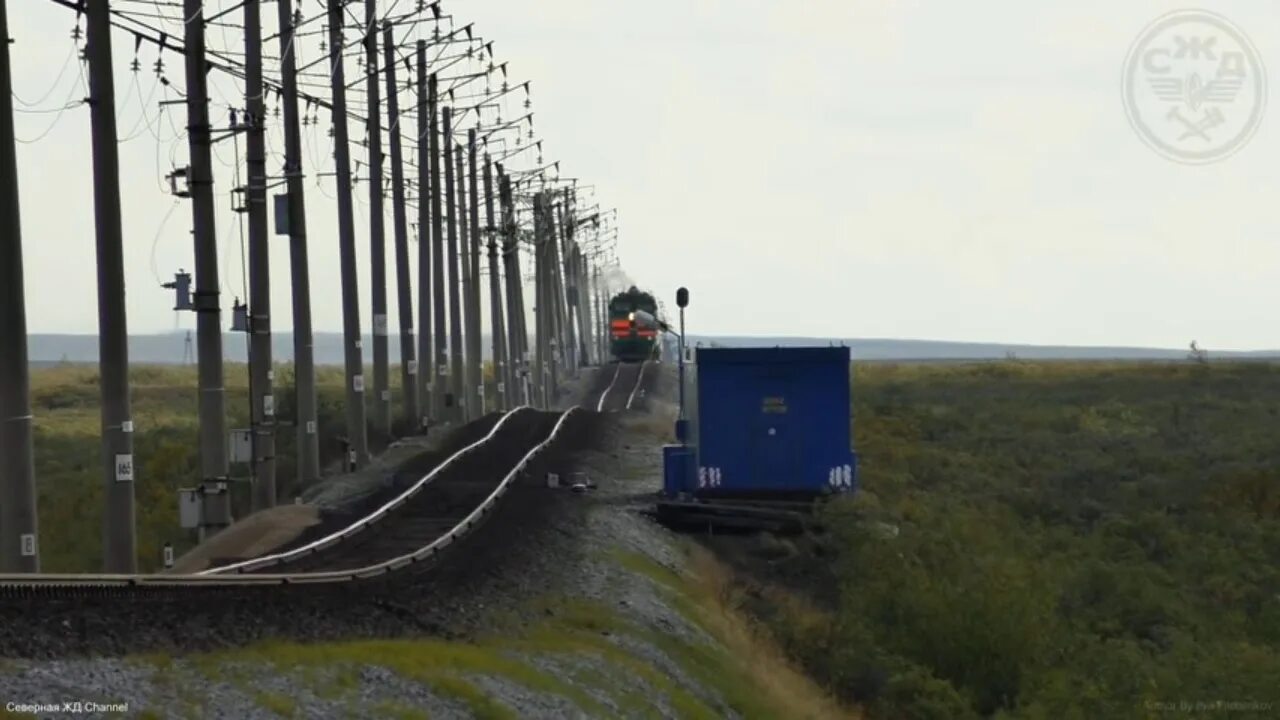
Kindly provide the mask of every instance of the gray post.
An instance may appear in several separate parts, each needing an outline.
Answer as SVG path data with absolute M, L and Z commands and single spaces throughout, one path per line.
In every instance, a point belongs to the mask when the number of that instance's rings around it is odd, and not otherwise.
M 420 327 L 418 351 L 419 367 L 418 379 L 421 408 L 421 426 L 424 430 L 429 424 L 429 417 L 439 417 L 439 410 L 433 403 L 433 399 L 438 402 L 439 394 L 433 386 L 436 377 L 433 350 L 433 294 L 437 284 L 433 277 L 432 252 L 439 222 L 439 205 L 436 193 L 439 178 L 431 176 L 432 168 L 438 169 L 438 163 L 434 163 L 434 79 L 428 86 L 427 73 L 426 42 L 420 39 L 417 43 L 417 111 L 419 191 L 418 214 L 418 267 L 419 271 L 418 308 Z
M 572 197 L 568 187 L 564 191 L 564 204 L 561 219 L 562 255 L 561 260 L 563 268 L 562 276 L 565 304 L 566 331 L 565 336 L 567 346 L 564 354 L 567 361 L 569 372 L 576 375 L 579 362 L 578 340 L 579 336 L 575 323 L 580 319 L 576 310 L 576 283 L 573 271 L 573 217 L 570 205 Z
M 463 361 L 460 373 L 460 386 L 455 393 L 465 420 L 475 419 L 477 405 L 472 388 L 476 382 L 471 370 L 470 358 L 472 309 L 471 304 L 471 289 L 473 282 L 469 248 L 469 228 L 467 187 L 463 155 L 464 149 L 460 144 L 455 150 L 455 174 L 457 185 L 457 208 L 459 231 L 459 256 L 458 260 L 460 277 L 459 285 L 461 296 L 461 313 L 463 332 L 463 338 L 461 350 Z
M 404 414 L 406 428 L 414 428 L 419 421 L 418 400 L 419 389 L 417 381 L 418 370 L 415 355 L 412 290 L 408 248 L 408 236 L 402 142 L 392 27 L 387 21 L 383 27 L 384 63 L 386 80 L 393 193 L 393 217 L 400 340 L 401 374 Z M 420 213 L 425 211 L 425 193 L 420 192 L 419 203 Z M 420 222 L 421 234 L 426 237 L 426 225 Z M 419 282 L 426 283 L 428 278 L 424 272 Z M 425 123 L 425 117 L 419 117 L 419 127 Z
M 29 374 L 17 162 L 13 116 L 11 68 L 5 0 L 0 0 L 0 99 L 0 460 L 0 493 L 4 500 L 0 505 L 0 572 L 39 572 L 32 418 L 29 388 Z
M 385 213 L 383 199 L 383 156 L 381 131 L 380 87 L 377 69 L 377 29 L 376 0 L 365 0 L 366 18 L 365 29 L 367 114 L 366 125 L 368 147 L 370 216 L 370 253 L 373 326 L 372 331 L 373 355 L 373 424 L 381 432 L 390 433 L 390 408 L 386 272 Z
M 608 310 L 608 299 L 600 280 L 600 267 L 598 263 L 594 266 L 594 291 L 599 311 L 598 325 L 601 329 L 601 337 L 599 347 L 601 365 L 607 364 L 610 355 L 610 344 L 612 336 L 610 326 L 610 318 Z
M 534 379 L 535 395 L 538 407 L 547 408 L 548 340 L 550 336 L 553 313 L 550 309 L 549 293 L 547 291 L 547 248 L 545 223 L 546 201 L 544 193 L 540 192 L 534 196 L 534 217 L 535 247 L 534 254 L 535 274 L 535 301 L 534 312 L 535 316 Z
M 448 232 L 447 262 L 449 271 L 449 355 L 448 362 L 450 402 L 445 403 L 452 406 L 448 416 L 455 419 L 463 417 L 462 405 L 464 396 L 462 392 L 463 376 L 462 335 L 459 278 L 459 253 L 457 229 L 459 214 L 456 205 L 457 197 L 455 193 L 452 128 L 452 108 L 446 107 L 442 110 L 443 120 L 443 138 L 441 154 L 445 167 L 445 196 L 447 204 Z
M 578 312 L 580 332 L 581 364 L 592 364 L 593 348 L 593 338 L 596 328 L 592 325 L 591 312 L 591 301 L 586 271 L 586 261 L 581 244 L 574 242 L 574 273 L 576 292 L 578 303 Z
M 101 416 L 104 481 L 103 571 L 128 575 L 137 571 L 136 554 L 133 445 L 128 368 L 128 353 L 119 168 L 109 3 L 104 0 L 86 5 L 86 10 L 94 179 L 94 198 L 97 247 Z
M 556 219 L 556 209 L 552 194 L 548 193 L 547 197 L 544 201 L 546 255 L 546 292 L 549 297 L 549 324 L 551 329 L 549 343 L 550 371 L 550 400 L 554 402 L 559 382 L 559 375 L 566 345 L 564 330 L 565 330 L 563 292 L 559 276 L 559 261 Z
M 500 281 L 501 271 L 499 265 L 497 243 L 497 229 L 495 218 L 493 178 L 492 165 L 489 156 L 486 152 L 484 159 L 484 179 L 488 264 L 490 276 L 491 337 L 497 408 L 501 412 L 513 406 L 508 395 L 514 390 L 509 371 L 510 362 L 507 356 L 502 291 Z
M 332 73 L 332 100 L 339 223 L 339 235 L 346 379 L 346 418 L 349 448 L 355 456 L 355 467 L 362 467 L 368 461 L 368 452 L 363 370 L 352 196 L 352 177 L 349 149 L 348 123 L 343 60 L 343 0 L 328 0 L 330 66 Z
M 527 348 L 527 337 L 525 328 L 522 286 L 519 264 L 517 231 L 510 178 L 503 173 L 499 164 L 499 196 L 502 218 L 503 256 L 505 270 L 508 322 L 509 377 L 512 384 L 513 405 L 517 403 L 528 404 L 529 400 L 524 391 L 528 368 L 523 358 Z
M 297 481 L 300 488 L 308 486 L 319 478 L 319 446 L 309 282 L 309 271 L 302 162 L 302 147 L 298 103 L 295 34 L 292 0 L 277 0 L 280 43 L 284 115 L 285 155 L 284 169 L 287 191 L 287 229 L 290 240 L 290 264 L 291 276 L 297 446 Z
M 437 77 L 432 73 L 429 82 L 428 98 L 430 122 L 429 137 L 430 141 L 432 237 L 432 281 L 434 324 L 434 342 L 435 356 L 433 404 L 435 418 L 442 419 L 446 417 L 447 374 L 449 365 L 447 353 L 446 331 L 445 280 L 445 245 L 442 206 L 441 160 L 443 156 L 447 175 L 451 177 L 447 155 L 441 148 L 437 110 L 438 104 Z M 421 61 L 425 67 L 425 52 L 420 44 Z M 445 123 L 449 122 L 447 109 L 445 109 Z
M 273 387 L 274 378 L 270 315 L 270 254 L 266 188 L 265 111 L 262 54 L 261 0 L 244 0 L 246 51 L 246 96 L 247 200 L 249 227 L 250 325 L 251 423 L 253 430 L 254 475 L 253 508 L 257 510 L 273 507 L 276 502 L 275 418 Z
M 196 290 L 194 300 L 197 317 L 197 342 L 199 389 L 198 407 L 203 510 L 202 535 L 207 536 L 230 524 L 229 494 L 218 489 L 218 483 L 225 483 L 228 470 L 224 402 L 222 334 L 219 297 L 218 261 L 211 156 L 211 129 L 208 116 L 206 71 L 203 0 L 184 0 L 184 38 L 190 160 L 189 182 L 192 200 Z
M 470 273 L 471 279 L 469 299 L 471 308 L 468 332 L 469 374 L 471 385 L 468 389 L 469 395 L 475 399 L 476 417 L 482 416 L 485 403 L 482 354 L 482 342 L 480 248 L 480 236 L 477 149 L 475 128 L 470 128 L 468 132 L 468 158 L 470 201 Z

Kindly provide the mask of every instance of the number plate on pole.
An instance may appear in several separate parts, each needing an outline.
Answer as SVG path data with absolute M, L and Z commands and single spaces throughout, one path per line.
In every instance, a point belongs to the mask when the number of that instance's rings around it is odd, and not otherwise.
M 134 474 L 133 459 L 131 454 L 117 454 L 115 457 L 115 480 L 118 482 L 132 482 L 134 479 Z

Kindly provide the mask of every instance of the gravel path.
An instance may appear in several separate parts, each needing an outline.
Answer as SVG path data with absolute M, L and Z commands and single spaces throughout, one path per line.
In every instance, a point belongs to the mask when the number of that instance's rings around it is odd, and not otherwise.
M 440 565 L 416 575 L 329 592 L 306 589 L 231 595 L 192 607 L 189 597 L 130 604 L 90 597 L 73 605 L 24 610 L 0 602 L 0 646 L 27 659 L 0 659 L 0 703 L 48 703 L 80 700 L 128 704 L 128 716 L 257 718 L 290 717 L 572 718 L 579 717 L 740 717 L 689 653 L 724 653 L 687 612 L 665 578 L 682 572 L 684 557 L 673 536 L 641 515 L 659 488 L 661 432 L 669 433 L 670 368 L 656 370 L 642 402 L 654 412 L 595 416 L 567 438 L 568 445 L 596 448 L 571 454 L 552 452 L 535 464 L 481 530 Z M 597 487 L 586 493 L 546 487 L 547 472 L 585 473 Z M 587 376 L 575 390 L 583 395 L 599 382 Z

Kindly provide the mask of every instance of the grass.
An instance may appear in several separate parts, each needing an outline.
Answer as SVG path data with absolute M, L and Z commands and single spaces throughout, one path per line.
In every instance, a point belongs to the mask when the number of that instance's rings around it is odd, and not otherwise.
M 402 703 L 388 701 L 384 701 L 375 705 L 372 709 L 375 717 L 382 718 L 389 718 L 395 720 L 429 720 L 429 715 L 424 711 Z
M 291 698 L 277 693 L 263 692 L 257 692 L 253 695 L 257 703 L 264 708 L 276 714 L 286 718 L 292 718 L 296 716 L 297 711 L 296 702 Z
M 309 644 L 269 643 L 202 656 L 201 664 L 213 664 L 224 668 L 245 663 L 264 663 L 282 670 L 298 671 L 307 668 L 326 667 L 383 666 L 411 680 L 423 682 L 441 694 L 461 701 L 480 717 L 491 718 L 513 717 L 506 708 L 488 698 L 464 677 L 468 675 L 486 675 L 504 678 L 534 691 L 562 696 L 574 702 L 586 712 L 599 714 L 605 709 L 582 691 L 557 678 L 510 657 L 500 645 L 454 643 L 432 640 L 371 640 L 354 642 Z
M 699 547 L 688 545 L 688 573 L 682 576 L 644 556 L 633 553 L 621 553 L 620 557 L 625 566 L 644 574 L 675 595 L 676 603 L 688 619 L 718 641 L 718 645 L 695 645 L 653 631 L 648 638 L 706 686 L 716 688 L 734 711 L 748 718 L 854 718 L 858 713 L 842 707 L 794 666 L 764 628 L 750 621 L 742 610 L 742 603 L 733 574 L 710 553 Z

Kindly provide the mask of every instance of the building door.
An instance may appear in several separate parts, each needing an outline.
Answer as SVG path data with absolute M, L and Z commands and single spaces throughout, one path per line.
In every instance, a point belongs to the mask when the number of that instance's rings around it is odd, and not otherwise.
M 788 489 L 794 482 L 793 446 L 786 415 L 765 413 L 757 418 L 753 440 L 755 487 L 759 489 Z

